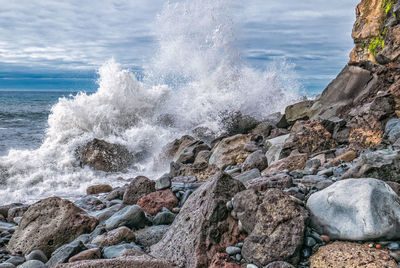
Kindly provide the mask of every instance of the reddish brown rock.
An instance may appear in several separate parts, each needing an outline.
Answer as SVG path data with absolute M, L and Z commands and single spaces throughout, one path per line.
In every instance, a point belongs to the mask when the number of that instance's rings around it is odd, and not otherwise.
M 282 158 L 288 156 L 293 150 L 297 150 L 301 153 L 312 154 L 334 148 L 338 145 L 332 137 L 331 133 L 325 129 L 323 125 L 317 121 L 313 120 L 307 121 L 297 121 L 294 125 L 291 130 L 290 136 L 286 139 L 281 154 Z
M 294 152 L 290 155 L 290 156 L 272 163 L 267 169 L 263 170 L 262 175 L 267 177 L 271 174 L 278 173 L 284 170 L 288 170 L 290 171 L 299 169 L 303 169 L 306 167 L 306 163 L 308 158 L 307 154 L 301 154 Z
M 88 260 L 99 259 L 101 258 L 101 249 L 99 248 L 94 248 L 92 249 L 91 249 L 83 251 L 76 255 L 70 258 L 68 261 L 70 263 L 78 261 Z
M 144 211 L 152 215 L 154 215 L 161 211 L 163 207 L 167 208 L 171 210 L 178 205 L 178 200 L 170 189 L 165 189 L 167 190 L 163 190 L 151 193 L 141 198 L 137 203 L 137 205 L 141 207 Z
M 88 195 L 104 193 L 111 192 L 113 190 L 111 186 L 106 184 L 101 184 L 97 185 L 89 186 L 86 191 Z
M 215 255 L 220 252 L 224 252 L 226 247 L 233 245 L 241 238 L 236 221 L 231 216 L 225 204 L 238 192 L 244 190 L 242 183 L 232 178 L 228 175 L 224 173 L 218 172 L 212 179 L 205 183 L 190 196 L 175 219 L 170 228 L 161 241 L 151 247 L 151 254 L 157 258 L 175 263 L 177 266 L 194 268 L 209 267 Z
M 143 176 L 139 176 L 132 180 L 132 181 L 128 186 L 128 187 L 125 192 L 123 198 L 123 204 L 126 205 L 135 205 L 141 197 L 145 196 L 146 195 L 155 191 L 155 182 Z
M 336 242 L 320 247 L 316 254 L 310 257 L 310 268 L 317 268 L 356 267 L 374 268 L 381 267 L 397 267 L 397 263 L 389 256 L 389 252 L 386 250 L 377 249 L 373 248 L 369 248 L 367 244 L 362 245 L 357 243 L 343 242 Z
M 357 158 L 358 156 L 358 155 L 355 151 L 351 150 L 337 157 L 331 161 L 330 160 L 330 164 L 334 165 L 338 165 L 342 162 L 350 162 Z
M 7 247 L 9 251 L 15 254 L 22 251 L 22 254 L 27 254 L 35 249 L 41 249 L 49 258 L 53 251 L 61 246 L 70 242 L 80 235 L 86 233 L 90 233 L 96 226 L 98 222 L 95 218 L 90 216 L 71 202 L 57 197 L 52 197 L 40 201 L 30 206 L 23 216 L 18 228 L 12 237 Z

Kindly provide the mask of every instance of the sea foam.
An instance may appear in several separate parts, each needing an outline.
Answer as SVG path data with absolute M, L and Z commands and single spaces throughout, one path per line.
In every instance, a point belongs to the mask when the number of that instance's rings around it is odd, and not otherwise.
M 232 14 L 231 0 L 188 0 L 180 3 L 167 3 L 157 18 L 154 28 L 159 46 L 153 57 L 144 66 L 144 77 L 139 81 L 131 71 L 123 68 L 113 60 L 106 62 L 99 70 L 98 90 L 93 94 L 80 93 L 74 97 L 62 98 L 52 107 L 45 139 L 38 150 L 10 150 L 8 155 L 0 158 L 0 205 L 19 201 L 30 202 L 49 196 L 55 195 L 72 199 L 85 193 L 86 186 L 99 183 L 122 184 L 116 178 L 120 176 L 127 178 L 143 173 L 154 179 L 167 169 L 154 168 L 153 159 L 167 143 L 184 134 L 189 134 L 198 126 L 205 127 L 216 134 L 224 131 L 219 123 L 221 115 L 238 111 L 261 120 L 266 116 L 277 111 L 283 111 L 287 105 L 299 99 L 299 85 L 292 65 L 285 62 L 274 62 L 267 70 L 261 71 L 247 66 L 236 47 L 236 27 Z M 148 157 L 126 173 L 109 174 L 86 167 L 80 167 L 75 157 L 75 149 L 94 138 L 124 145 L 133 153 L 142 152 Z

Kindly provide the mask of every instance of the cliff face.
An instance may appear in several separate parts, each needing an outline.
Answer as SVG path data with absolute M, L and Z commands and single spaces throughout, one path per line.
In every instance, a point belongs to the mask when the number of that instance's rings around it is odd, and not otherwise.
M 400 116 L 400 0 L 361 0 L 356 9 L 356 21 L 353 28 L 352 36 L 356 45 L 350 54 L 350 61 L 341 72 L 327 87 L 311 108 L 310 117 L 314 119 L 320 119 L 324 120 L 338 117 L 346 120 L 349 134 L 348 140 L 351 146 L 356 149 L 364 149 L 381 143 L 385 124 L 391 118 Z

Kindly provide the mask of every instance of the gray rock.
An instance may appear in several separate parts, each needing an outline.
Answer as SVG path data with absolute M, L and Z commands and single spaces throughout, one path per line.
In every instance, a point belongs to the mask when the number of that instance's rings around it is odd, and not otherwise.
M 263 170 L 268 167 L 268 162 L 267 158 L 262 150 L 259 150 L 252 153 L 247 157 L 242 166 L 242 171 L 247 171 L 253 169 Z
M 106 208 L 106 205 L 98 198 L 94 196 L 88 195 L 90 196 L 86 196 L 76 201 L 75 202 L 76 205 L 81 208 L 87 211 L 96 211 L 101 210 Z
M 280 261 L 275 261 L 277 262 L 273 262 L 264 267 L 265 268 L 295 268 L 294 266 L 286 262 Z
M 67 262 L 69 258 L 87 249 L 87 248 L 83 243 L 82 241 L 76 240 L 72 242 L 72 243 L 64 245 L 59 248 L 55 251 L 53 253 L 51 257 L 47 263 L 45 264 L 49 267 L 53 267 L 59 264 Z
M 164 235 L 169 229 L 170 225 L 155 225 L 157 226 L 153 226 L 142 229 L 135 232 L 136 239 L 136 243 L 137 243 L 142 246 L 147 247 L 148 247 L 157 243 L 161 240 Z
M 155 225 L 167 225 L 172 224 L 175 218 L 175 214 L 171 212 L 167 211 L 166 211 L 158 213 L 154 218 L 153 221 L 154 226 Z
M 253 264 L 247 264 L 246 268 L 257 268 L 259 267 Z
M 363 178 L 367 177 L 381 179 L 387 181 L 391 181 L 400 182 L 400 151 L 387 149 L 379 150 L 372 152 L 367 151 L 361 155 L 355 165 L 346 172 L 341 178 Z
M 314 101 L 310 101 L 308 100 L 306 101 L 305 101 L 294 104 L 287 106 L 285 110 L 285 114 L 286 120 L 290 123 L 292 123 L 298 120 L 307 119 L 309 118 L 310 114 L 310 109 L 314 103 Z
M 392 119 L 388 121 L 385 128 L 385 132 L 384 134 L 387 138 L 392 144 L 396 142 L 400 137 L 400 119 L 399 119 L 395 118 L 397 119 Z
M 231 255 L 235 255 L 241 253 L 241 248 L 232 246 L 230 246 L 226 248 L 226 252 L 227 254 L 233 256 Z
M 14 264 L 12 265 L 17 266 L 25 262 L 25 258 L 23 257 L 17 256 L 13 256 L 6 261 L 8 263 Z
M 109 193 L 107 194 L 106 199 L 107 200 L 109 201 L 117 199 L 120 200 L 122 200 L 127 187 L 123 186 L 124 187 L 119 187 L 114 189 Z
M 92 213 L 89 215 L 93 216 L 98 219 L 99 223 L 100 224 L 104 222 L 118 212 L 121 207 L 121 206 L 119 203 L 108 208 Z
M 44 263 L 45 263 L 49 260 L 48 259 L 44 253 L 40 250 L 33 250 L 33 251 L 26 255 L 25 258 L 27 261 L 34 260 L 38 260 Z
M 389 185 L 382 181 L 370 178 L 362 179 L 350 179 L 339 181 L 321 191 L 315 193 L 311 195 L 307 202 L 307 206 L 311 214 L 311 222 L 313 227 L 320 233 L 326 234 L 332 239 L 360 241 L 375 240 L 379 239 L 386 240 L 391 240 L 400 238 L 400 197 L 391 189 Z
M 5 262 L 0 264 L 0 268 L 15 268 L 16 266 L 10 263 L 7 263 Z
M 164 174 L 163 176 L 156 180 L 155 187 L 156 190 L 161 190 L 166 189 L 170 187 L 171 187 L 171 176 L 170 178 L 169 174 Z
M 126 205 L 135 205 L 140 198 L 155 191 L 155 182 L 143 176 L 139 176 L 132 180 L 132 181 L 128 186 L 124 194 L 123 199 L 123 204 Z
M 396 242 L 393 242 L 389 244 L 388 247 L 389 250 L 399 250 L 400 248 L 400 244 Z
M 2 222 L 0 220 L 0 232 L 8 231 L 14 228 L 15 226 L 16 228 L 16 225 L 12 223 Z
M 122 226 L 126 226 L 132 228 L 143 228 L 148 222 L 144 212 L 143 211 L 139 206 L 135 205 L 133 206 L 128 206 L 119 211 L 110 218 L 109 219 L 105 221 L 105 226 L 107 230 L 112 230 Z
M 38 260 L 32 260 L 28 261 L 17 267 L 20 268 L 47 268 L 47 266 L 42 262 Z
M 313 247 L 316 243 L 315 239 L 312 237 L 306 237 L 305 244 L 305 245 L 309 247 Z
M 117 258 L 127 250 L 134 249 L 140 251 L 141 251 L 141 248 L 138 246 L 134 244 L 129 244 L 125 243 L 127 244 L 123 244 L 107 247 L 106 246 L 103 250 L 103 256 L 107 259 Z
M 255 169 L 249 170 L 238 175 L 233 177 L 234 179 L 238 180 L 243 183 L 247 183 L 246 182 L 260 177 L 261 175 L 260 170 L 257 169 L 257 168 L 253 168 Z
M 280 158 L 281 153 L 283 149 L 285 142 L 290 135 L 291 134 L 287 134 L 287 135 L 280 136 L 273 139 L 271 139 L 267 140 L 268 148 L 266 155 L 268 162 L 269 165 L 279 160 Z
M 301 184 L 305 186 L 309 189 L 314 189 L 321 190 L 333 184 L 334 182 L 330 179 L 327 178 L 323 176 L 315 175 L 309 175 L 307 176 L 302 177 L 304 178 L 294 180 L 294 184 L 298 185 Z

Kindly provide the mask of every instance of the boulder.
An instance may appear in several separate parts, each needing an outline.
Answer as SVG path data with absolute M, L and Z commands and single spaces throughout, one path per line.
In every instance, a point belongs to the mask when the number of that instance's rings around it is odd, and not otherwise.
M 142 228 L 149 223 L 143 211 L 139 206 L 135 205 L 132 206 L 128 206 L 119 211 L 107 220 L 105 222 L 105 228 L 109 231 L 117 228 L 122 226 L 126 226 L 130 228 Z
M 277 173 L 281 172 L 285 170 L 293 171 L 294 170 L 303 169 L 306 167 L 306 163 L 308 158 L 307 154 L 300 154 L 296 152 L 292 152 L 290 156 L 282 159 L 271 164 L 269 167 L 262 171 L 262 176 L 268 176 L 271 174 Z
M 248 262 L 253 263 L 260 267 L 275 261 L 283 260 L 295 265 L 300 261 L 300 251 L 302 247 L 304 234 L 308 217 L 308 212 L 303 206 L 301 202 L 293 198 L 282 191 L 277 189 L 270 189 L 263 193 L 259 193 L 253 190 L 247 190 L 241 193 L 235 195 L 233 204 L 234 210 L 244 229 L 249 235 L 244 241 L 241 254 Z
M 124 226 L 123 226 L 113 230 L 112 230 L 104 234 L 100 235 L 93 239 L 92 244 L 95 244 L 104 247 L 116 245 L 122 242 L 132 242 L 135 240 L 135 236 L 133 232 L 128 228 Z
M 209 164 L 214 165 L 218 168 L 223 170 L 229 165 L 236 165 L 240 159 L 246 159 L 247 153 L 245 150 L 245 144 L 251 139 L 246 135 L 239 134 L 234 136 L 226 138 L 222 140 L 213 148 L 211 156 L 209 160 Z
M 263 170 L 268 167 L 268 162 L 267 158 L 262 150 L 259 150 L 252 153 L 247 157 L 242 166 L 242 171 L 247 171 L 256 168 L 259 170 Z
M 336 147 L 337 145 L 336 141 L 332 138 L 332 134 L 324 128 L 322 124 L 317 121 L 311 120 L 307 121 L 297 121 L 292 128 L 289 136 L 286 140 L 281 153 L 281 157 L 287 157 L 293 150 L 297 150 L 301 153 L 313 154 L 319 152 L 331 149 Z
M 155 226 L 147 227 L 143 229 L 141 229 L 135 232 L 136 239 L 136 243 L 144 247 L 149 247 L 157 243 L 163 238 L 164 234 L 168 231 L 170 226 L 168 225 L 157 225 Z
M 157 191 L 149 194 L 141 198 L 137 203 L 138 207 L 139 206 L 147 213 L 154 215 L 161 211 L 163 207 L 167 208 L 167 209 L 171 210 L 178 205 L 178 200 L 170 189 L 166 189 L 166 190 Z
M 285 114 L 287 122 L 292 123 L 293 123 L 298 120 L 307 120 L 309 117 L 310 113 L 310 109 L 315 101 L 308 100 L 297 103 L 287 106 L 285 110 Z
M 100 260 L 91 260 L 81 261 L 60 265 L 56 268 L 109 268 L 113 267 L 124 268 L 133 268 L 131 267 L 140 268 L 172 268 L 177 267 L 164 261 L 160 261 L 144 254 L 139 256 L 125 256 L 118 258 L 114 259 Z
M 362 244 L 346 242 L 340 242 L 338 241 L 321 247 L 310 259 L 310 268 L 316 268 L 357 267 L 373 268 L 380 267 L 397 267 L 397 263 L 389 256 L 389 252 L 386 250 L 371 248 L 366 244 L 362 245 Z
M 40 201 L 34 204 L 25 212 L 17 230 L 13 235 L 7 247 L 9 251 L 14 253 L 21 252 L 25 255 L 35 249 L 40 249 L 49 257 L 52 252 L 59 247 L 73 240 L 81 234 L 91 232 L 96 226 L 98 222 L 95 218 L 88 215 L 81 209 L 76 206 L 71 202 L 57 197 L 52 197 Z
M 123 199 L 123 204 L 126 205 L 135 205 L 140 198 L 146 195 L 155 191 L 155 182 L 143 176 L 139 176 L 134 179 L 131 182 L 128 186 L 124 194 Z
M 93 185 L 88 187 L 86 191 L 88 195 L 104 193 L 111 192 L 113 190 L 111 186 L 107 184 L 101 184 L 97 185 Z
M 311 214 L 311 224 L 319 233 L 327 235 L 332 239 L 355 241 L 380 240 L 392 240 L 400 238 L 400 198 L 385 182 L 371 178 L 365 178 L 361 179 L 348 179 L 337 182 L 321 191 L 315 193 L 311 195 L 307 202 L 307 206 Z
M 228 245 L 235 244 L 239 237 L 239 233 L 236 221 L 231 216 L 225 204 L 237 193 L 245 189 L 242 183 L 233 179 L 228 175 L 219 171 L 209 181 L 204 184 L 190 196 L 175 219 L 170 228 L 161 241 L 151 247 L 151 256 L 174 263 L 178 266 L 195 267 L 208 267 L 214 255 L 218 252 L 223 252 Z
M 400 151 L 396 150 L 387 149 L 383 149 L 372 152 L 368 151 L 360 155 L 355 165 L 346 172 L 341 178 L 359 178 L 366 177 L 375 178 L 383 180 L 388 181 L 400 182 Z
M 85 145 L 78 147 L 76 151 L 76 156 L 82 165 L 87 165 L 95 169 L 104 171 L 109 172 L 117 172 L 122 171 L 127 168 L 133 163 L 134 159 L 133 155 L 123 146 L 118 144 L 112 144 L 102 140 L 94 139 Z

